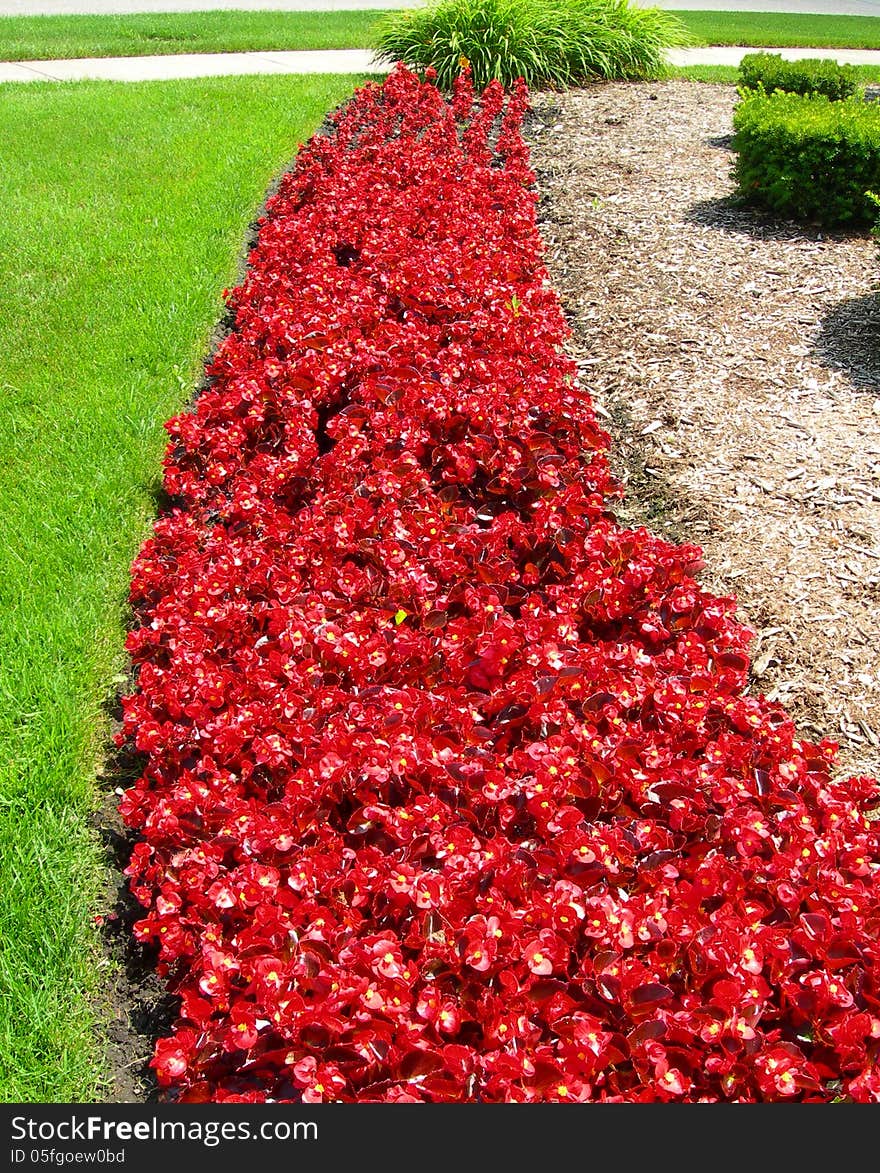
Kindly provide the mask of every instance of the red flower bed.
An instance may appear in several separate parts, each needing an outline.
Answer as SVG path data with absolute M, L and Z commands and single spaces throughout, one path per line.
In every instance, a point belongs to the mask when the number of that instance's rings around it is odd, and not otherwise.
M 186 1100 L 506 1101 L 880 1099 L 879 833 L 864 813 L 878 798 L 873 780 L 831 781 L 834 745 L 804 742 L 780 707 L 746 695 L 748 632 L 733 619 L 733 600 L 709 596 L 692 579 L 700 553 L 616 524 L 605 437 L 562 349 L 566 325 L 543 266 L 521 124 L 526 95 L 489 87 L 479 105 L 463 83 L 452 103 L 401 69 L 382 86 L 361 89 L 327 136 L 313 139 L 271 203 L 245 284 L 231 296 L 237 323 L 211 364 L 212 385 L 171 424 L 165 484 L 175 503 L 137 559 L 131 596 L 139 624 L 128 639 L 139 682 L 125 704 L 125 736 L 147 757 L 143 777 L 122 799 L 124 818 L 141 835 L 127 873 L 148 914 L 135 926 L 181 1003 L 173 1036 L 159 1041 L 153 1065 L 169 1096 Z

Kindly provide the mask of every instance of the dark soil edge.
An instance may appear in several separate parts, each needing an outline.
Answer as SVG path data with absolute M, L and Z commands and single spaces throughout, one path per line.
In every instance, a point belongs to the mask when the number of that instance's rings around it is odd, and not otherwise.
M 103 707 L 110 729 L 102 766 L 95 777 L 99 804 L 90 818 L 93 831 L 102 844 L 106 882 L 101 905 L 105 912 L 96 919 L 100 932 L 100 949 L 110 971 L 102 992 L 92 1000 L 96 1023 L 105 1059 L 105 1103 L 147 1103 L 161 1101 L 161 1091 L 149 1065 L 156 1039 L 170 1030 L 175 1016 L 176 998 L 167 991 L 165 980 L 156 972 L 157 949 L 144 947 L 134 937 L 133 926 L 146 912 L 130 892 L 124 871 L 138 836 L 123 824 L 118 808 L 118 797 L 141 777 L 147 759 L 125 747 L 117 748 L 111 739 L 121 728 L 122 698 L 136 689 L 136 674 L 130 669 Z M 298 152 L 271 182 L 253 219 L 249 223 L 237 262 L 233 288 L 246 280 L 269 201 L 276 195 L 285 176 L 295 168 Z M 225 306 L 211 334 L 202 367 L 202 373 L 182 411 L 192 407 L 213 380 L 206 373 L 224 339 L 235 329 L 236 313 Z M 327 116 L 306 145 L 321 137 L 331 137 L 336 132 L 332 119 L 350 103 L 349 98 Z M 156 519 L 169 512 L 172 504 L 160 488 L 155 495 Z M 126 631 L 133 630 L 135 617 L 129 609 L 126 618 Z

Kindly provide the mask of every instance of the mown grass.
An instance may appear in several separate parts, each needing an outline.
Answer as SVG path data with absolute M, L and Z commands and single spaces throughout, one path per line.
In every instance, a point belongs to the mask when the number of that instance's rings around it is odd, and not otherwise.
M 747 12 L 698 11 L 676 12 L 692 35 L 701 43 L 709 45 L 740 45 L 752 47 L 808 47 L 871 49 L 880 48 L 880 18 L 848 15 L 824 15 Z
M 0 121 L 4 128 L 0 182 L 0 374 L 4 424 L 0 432 L 0 892 L 0 1100 L 34 1102 L 100 1099 L 105 1078 L 100 1030 L 102 988 L 106 975 L 93 925 L 105 879 L 101 847 L 89 823 L 97 802 L 96 776 L 109 736 L 103 707 L 126 663 L 123 646 L 129 566 L 154 514 L 166 420 L 190 395 L 226 285 L 232 283 L 246 228 L 270 181 L 333 106 L 350 94 L 355 78 L 274 76 L 122 85 L 111 83 L 0 86 Z
M 221 11 L 119 15 L 12 16 L 0 18 L 0 60 L 15 61 L 213 52 L 366 48 L 371 44 L 371 30 L 383 12 L 366 10 L 329 12 Z
M 389 13 L 379 7 L 370 11 L 302 12 L 255 12 L 227 11 L 118 15 L 9 16 L 0 18 L 0 61 L 211 52 L 347 48 L 369 48 L 375 43 L 377 22 Z M 880 48 L 880 19 L 871 17 L 734 12 L 667 10 L 678 17 L 698 43 L 759 47 Z

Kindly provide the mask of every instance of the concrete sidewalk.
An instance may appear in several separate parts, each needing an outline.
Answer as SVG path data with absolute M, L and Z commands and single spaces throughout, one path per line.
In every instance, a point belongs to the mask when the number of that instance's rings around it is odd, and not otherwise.
M 701 65 L 719 65 L 738 66 L 742 57 L 748 53 L 763 52 L 778 54 L 787 60 L 796 60 L 806 58 L 834 59 L 838 64 L 880 66 L 880 50 L 863 50 L 804 48 L 769 48 L 765 49 L 745 48 L 737 46 L 711 46 L 692 49 L 668 50 L 668 58 L 671 64 L 678 66 Z
M 694 10 L 791 14 L 811 14 L 840 16 L 855 15 L 870 17 L 880 17 L 880 0 L 632 0 L 639 7 L 655 7 L 677 10 Z M 68 0 L 68 2 L 83 2 L 83 0 Z M 135 0 L 142 3 L 146 0 Z
M 95 79 L 129 82 L 253 74 L 358 74 L 368 72 L 387 73 L 388 65 L 376 63 L 368 50 L 324 50 L 193 54 L 19 62 L 0 62 L 0 82 L 21 81 L 72 81 Z
M 368 50 L 346 50 L 194 54 L 0 63 L 0 82 L 47 81 L 71 81 L 96 79 L 128 82 L 252 74 L 341 74 L 386 73 L 389 66 L 378 62 Z M 699 65 L 738 65 L 743 55 L 755 50 L 737 47 L 711 47 L 669 51 L 669 61 L 676 66 Z M 865 64 L 880 67 L 880 50 L 829 50 L 788 48 L 774 50 L 790 61 L 805 57 L 831 58 L 842 64 Z

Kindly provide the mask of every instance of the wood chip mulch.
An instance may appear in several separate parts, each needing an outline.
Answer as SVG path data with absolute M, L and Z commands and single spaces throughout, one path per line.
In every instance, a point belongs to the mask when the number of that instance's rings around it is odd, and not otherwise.
M 655 84 L 610 84 L 564 94 L 537 94 L 527 131 L 541 194 L 540 209 L 550 275 L 568 313 L 582 381 L 612 437 L 614 460 L 627 494 L 620 520 L 703 546 L 707 567 L 700 577 L 708 590 L 738 597 L 740 618 L 754 630 L 752 689 L 784 704 L 805 736 L 839 740 L 841 770 L 880 776 L 880 304 L 877 245 L 868 236 L 830 235 L 748 211 L 733 200 L 731 139 L 735 88 L 678 81 Z

